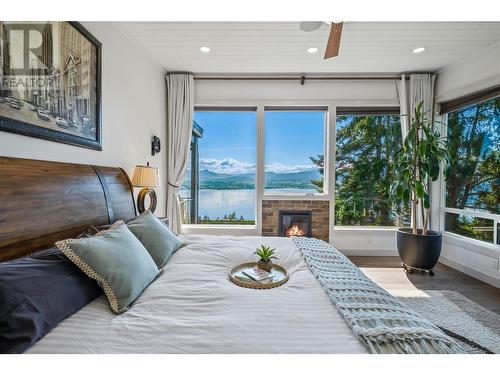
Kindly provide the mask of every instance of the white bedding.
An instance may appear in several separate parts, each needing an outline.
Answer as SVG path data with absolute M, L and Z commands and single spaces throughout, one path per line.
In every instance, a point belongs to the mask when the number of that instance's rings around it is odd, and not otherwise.
M 188 244 L 173 255 L 166 266 L 163 275 L 147 288 L 128 312 L 116 316 L 111 310 L 103 295 L 80 311 L 64 321 L 28 350 L 27 353 L 366 353 L 365 349 L 352 333 L 306 265 L 292 239 L 286 238 L 191 235 L 181 237 Z M 228 273 L 231 267 L 255 259 L 254 249 L 261 244 L 271 245 L 277 249 L 278 262 L 288 269 L 291 278 L 284 286 L 268 290 L 255 290 L 238 287 L 228 280 Z

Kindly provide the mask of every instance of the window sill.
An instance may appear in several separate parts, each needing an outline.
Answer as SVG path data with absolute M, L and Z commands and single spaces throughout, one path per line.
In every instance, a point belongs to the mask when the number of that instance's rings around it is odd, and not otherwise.
M 234 228 L 240 230 L 254 230 L 258 227 L 255 225 L 238 225 L 218 224 L 183 224 L 182 227 L 184 229 L 228 229 Z
M 359 232 L 365 231 L 368 232 L 372 232 L 376 231 L 381 232 L 394 232 L 399 228 L 397 227 L 392 227 L 362 226 L 334 226 L 333 231 L 346 232 L 352 231 Z
M 497 245 L 474 239 L 468 238 L 467 237 L 449 232 L 443 232 L 443 238 L 444 242 L 455 246 L 463 248 L 467 250 L 489 256 L 493 256 L 498 257 L 500 254 L 500 245 Z
M 265 194 L 261 197 L 263 201 L 268 200 L 284 200 L 299 201 L 310 200 L 329 201 L 331 200 L 330 196 L 326 195 L 293 195 L 279 194 L 277 195 Z
M 241 236 L 256 236 L 260 235 L 259 229 L 254 225 L 230 225 L 202 224 L 188 224 L 182 226 L 182 230 L 183 234 L 187 235 L 191 234 L 196 235 L 218 235 Z

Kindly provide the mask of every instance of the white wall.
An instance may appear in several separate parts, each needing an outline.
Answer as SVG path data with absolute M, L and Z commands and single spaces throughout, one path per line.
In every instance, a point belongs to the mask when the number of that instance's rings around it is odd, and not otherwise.
M 330 153 L 330 177 L 334 179 L 333 147 L 335 140 L 335 107 L 341 105 L 354 106 L 358 105 L 373 106 L 379 105 L 386 106 L 398 106 L 395 80 L 379 81 L 320 81 L 306 80 L 305 85 L 301 86 L 299 80 L 289 81 L 213 81 L 197 80 L 196 84 L 195 105 L 248 105 L 257 107 L 258 137 L 263 137 L 263 109 L 265 105 L 323 105 L 329 107 L 328 136 L 329 140 L 327 147 Z M 351 255 L 397 255 L 394 229 L 334 228 L 331 220 L 330 225 L 330 242 L 341 251 Z M 250 228 L 185 226 L 184 233 L 212 233 L 242 235 L 260 235 L 260 224 L 255 228 Z M 263 149 L 262 143 L 257 151 L 257 181 L 263 181 Z M 257 183 L 257 217 L 260 222 L 260 201 L 263 197 L 262 185 Z M 316 199 L 333 200 L 334 188 L 331 184 L 325 197 Z M 334 216 L 333 205 L 331 205 L 331 215 L 332 221 Z M 295 199 L 304 199 L 303 196 Z
M 35 159 L 121 167 L 125 169 L 131 177 L 136 164 L 145 164 L 148 160 L 152 165 L 160 168 L 161 186 L 157 191 L 159 201 L 156 214 L 163 215 L 165 210 L 166 162 L 166 86 L 164 76 L 164 70 L 147 58 L 142 50 L 132 43 L 109 22 L 84 22 L 83 24 L 102 44 L 102 121 L 103 151 L 96 151 L 49 141 L 18 135 L 0 131 L 0 155 Z M 151 157 L 150 144 L 153 134 L 161 138 L 163 150 L 158 154 Z
M 481 241 L 464 239 L 463 237 L 449 233 L 445 233 L 443 237 L 442 254 L 441 252 L 440 262 L 463 272 L 490 284 L 500 288 L 500 250 L 497 246 L 479 242 Z
M 477 52 L 445 68 L 438 73 L 436 85 L 436 101 L 439 102 L 456 98 L 475 92 L 489 88 L 500 84 L 500 42 L 496 42 Z
M 275 101 L 286 102 L 333 102 L 352 105 L 363 104 L 368 101 L 374 105 L 392 105 L 397 104 L 396 81 L 320 81 L 306 80 L 304 86 L 300 85 L 299 80 L 291 81 L 223 81 L 197 80 L 196 84 L 195 101 L 196 105 L 209 104 L 219 104 L 239 102 L 250 104 L 260 102 L 267 103 Z

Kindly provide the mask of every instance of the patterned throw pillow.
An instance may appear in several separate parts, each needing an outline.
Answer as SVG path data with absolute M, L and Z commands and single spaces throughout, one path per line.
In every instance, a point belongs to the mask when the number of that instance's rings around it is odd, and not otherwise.
M 77 239 L 69 239 L 56 242 L 56 246 L 76 265 L 89 277 L 96 280 L 104 291 L 114 312 L 118 314 L 127 311 L 129 307 L 139 296 L 142 292 L 159 274 L 158 268 L 146 249 L 122 221 L 113 224 L 108 230 L 99 232 L 93 237 Z
M 97 234 L 98 232 L 109 229 L 110 228 L 112 224 L 104 224 L 100 225 L 93 225 L 89 226 L 87 230 L 78 237 L 85 235 L 89 236 L 93 236 Z M 155 216 L 160 222 L 161 223 L 168 228 L 169 228 L 169 219 L 166 217 L 157 217 Z M 131 219 L 123 221 L 127 224 L 130 222 L 134 220 L 139 217 L 135 217 Z M 149 210 L 145 212 L 150 212 Z

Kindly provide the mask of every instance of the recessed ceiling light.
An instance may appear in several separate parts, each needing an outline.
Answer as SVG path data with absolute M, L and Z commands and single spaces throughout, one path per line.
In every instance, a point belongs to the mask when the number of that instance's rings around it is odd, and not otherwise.
M 427 49 L 424 47 L 419 47 L 414 49 L 413 48 L 412 53 L 416 54 L 424 52 Z
M 308 53 L 312 54 L 318 52 L 318 48 L 314 47 L 310 47 L 312 48 L 308 48 L 307 51 Z
M 210 52 L 210 48 L 206 46 L 202 46 L 201 48 L 200 46 L 200 51 L 204 53 L 206 53 Z

